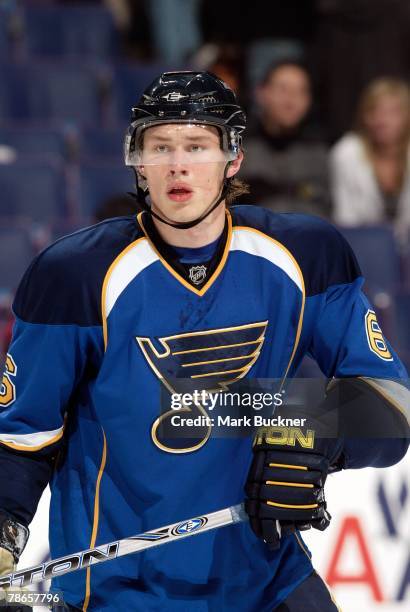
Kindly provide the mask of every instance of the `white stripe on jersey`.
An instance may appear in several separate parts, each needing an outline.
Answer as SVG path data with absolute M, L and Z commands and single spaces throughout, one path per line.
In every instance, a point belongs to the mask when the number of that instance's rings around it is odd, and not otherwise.
M 12 447 L 14 445 L 27 448 L 28 449 L 49 443 L 54 438 L 61 437 L 63 430 L 63 426 L 55 430 L 40 432 L 36 432 L 24 434 L 18 434 L 14 433 L 10 434 L 2 433 L 0 435 L 0 442 L 3 442 Z
M 120 295 L 132 281 L 135 278 L 147 267 L 156 261 L 159 261 L 159 257 L 154 251 L 146 239 L 139 240 L 132 248 L 120 256 L 109 272 L 109 277 L 107 280 L 105 299 L 105 311 L 102 316 L 107 319 L 111 311 Z
M 261 257 L 269 261 L 284 271 L 289 278 L 295 283 L 302 293 L 304 292 L 304 282 L 300 270 L 295 261 L 285 247 L 278 242 L 268 236 L 266 236 L 261 232 L 243 227 L 237 228 L 234 227 L 231 247 L 231 251 L 236 250 L 243 251 L 249 254 Z

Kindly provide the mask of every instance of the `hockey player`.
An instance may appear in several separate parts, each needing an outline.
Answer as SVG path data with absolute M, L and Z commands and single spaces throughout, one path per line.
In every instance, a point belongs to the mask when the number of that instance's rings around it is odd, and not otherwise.
M 51 482 L 50 547 L 53 558 L 242 502 L 246 483 L 248 521 L 54 579 L 53 588 L 63 592 L 67 610 L 99 611 L 158 611 L 329 612 L 337 610 L 325 585 L 315 572 L 298 530 L 312 526 L 323 529 L 329 521 L 324 494 L 326 475 L 332 470 L 396 464 L 405 454 L 408 446 L 408 395 L 404 384 L 405 370 L 379 329 L 375 314 L 361 291 L 363 280 L 350 248 L 334 227 L 319 219 L 298 214 L 281 215 L 253 206 L 229 206 L 239 185 L 234 182 L 242 161 L 241 137 L 246 119 L 231 90 L 209 73 L 181 72 L 163 74 L 147 89 L 135 108 L 125 143 L 125 160 L 136 171 L 138 198 L 143 211 L 136 216 L 111 219 L 60 240 L 37 256 L 22 279 L 13 304 L 16 322 L 4 372 L 0 400 L 0 574 L 11 572 L 26 543 L 29 525 L 44 487 Z M 163 394 L 180 389 L 180 380 L 205 389 L 242 378 L 291 379 L 308 352 L 333 384 L 323 406 L 333 407 L 334 393 L 347 397 L 341 432 L 349 432 L 349 417 L 363 423 L 370 405 L 372 421 L 382 423 L 390 438 L 313 437 L 306 445 L 279 442 L 271 429 L 258 432 L 253 447 L 251 436 L 216 437 L 208 425 L 189 436 L 169 436 L 170 410 L 160 410 Z M 194 417 L 205 412 L 199 404 L 184 408 Z

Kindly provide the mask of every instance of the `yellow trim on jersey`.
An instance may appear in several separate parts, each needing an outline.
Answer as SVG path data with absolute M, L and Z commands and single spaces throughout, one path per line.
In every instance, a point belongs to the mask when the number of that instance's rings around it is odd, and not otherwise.
M 291 252 L 280 242 L 270 236 L 259 230 L 248 226 L 235 226 L 233 231 L 248 231 L 264 237 L 270 240 L 288 255 L 294 264 L 300 278 L 302 290 L 302 302 L 296 334 L 294 345 L 290 358 L 281 383 L 283 386 L 295 355 L 299 342 L 302 328 L 305 305 L 306 293 L 304 278 L 300 266 Z
M 266 481 L 267 486 L 268 485 L 275 485 L 282 486 L 295 487 L 310 488 L 314 488 L 314 484 L 294 483 L 285 482 L 279 481 Z
M 261 342 L 265 337 L 261 337 L 254 341 L 248 341 L 240 343 L 236 343 L 227 345 L 216 346 L 203 348 L 184 350 L 186 351 L 177 351 L 173 352 L 173 355 L 178 355 L 204 351 L 218 350 L 227 348 L 231 348 L 253 344 Z M 253 324 L 248 326 L 251 327 L 255 325 Z M 236 329 L 234 328 L 228 328 L 231 329 Z
M 267 501 L 266 503 L 269 505 L 281 508 L 294 509 L 313 509 L 318 507 L 318 504 L 300 505 L 295 505 L 276 503 L 278 502 Z
M 208 335 L 245 329 L 250 329 L 256 327 L 263 327 L 263 331 L 257 340 L 251 341 L 252 343 L 261 342 L 264 340 L 264 333 L 268 323 L 267 319 L 266 321 L 221 328 L 212 328 L 207 330 L 203 330 L 190 332 L 186 332 L 179 334 L 175 334 L 157 339 L 164 348 L 166 352 L 162 354 L 159 354 L 152 342 L 150 338 L 140 337 L 136 338 L 138 342 L 145 341 L 149 343 L 152 350 L 157 358 L 162 358 L 167 357 L 171 354 L 171 350 L 167 342 L 170 340 L 190 337 L 204 335 Z M 223 348 L 248 344 L 249 342 L 235 344 L 218 347 L 200 348 L 177 352 L 172 352 L 173 355 L 207 350 L 212 350 L 215 348 Z
M 104 278 L 102 289 L 101 298 L 101 304 L 102 320 L 103 330 L 104 346 L 106 351 L 108 340 L 107 322 L 106 311 L 106 295 L 108 283 L 114 268 L 123 257 L 133 248 L 140 242 L 147 239 L 145 237 L 141 237 L 131 243 L 122 251 L 117 256 L 111 264 L 108 269 Z
M 244 356 L 242 356 L 230 357 L 212 360 L 207 361 L 195 362 L 185 364 L 181 364 L 182 367 L 193 367 L 193 366 L 209 364 L 230 361 L 237 360 L 241 360 L 253 357 L 259 354 L 260 350 Z
M 146 230 L 142 220 L 143 212 L 139 213 L 137 218 L 138 222 L 144 233 L 152 249 L 154 250 L 161 262 L 171 275 L 186 288 L 200 297 L 203 296 L 216 280 L 225 265 L 230 249 L 232 234 L 232 219 L 228 210 L 226 210 L 226 214 L 228 225 L 228 231 L 224 251 L 218 266 L 208 280 L 200 290 L 195 288 L 182 277 L 162 256 L 152 241 Z
M 288 469 L 294 469 L 307 471 L 309 469 L 308 468 L 304 466 L 292 465 L 283 464 L 275 463 L 269 463 L 269 467 L 280 467 Z
M 241 372 L 245 370 L 248 371 L 255 361 L 259 354 L 258 352 L 256 356 L 257 357 L 252 360 L 250 365 L 247 364 L 241 368 L 215 372 L 208 373 L 202 374 L 192 375 L 189 377 L 193 379 L 202 378 L 216 376 L 233 373 Z
M 103 436 L 103 449 L 101 462 L 97 478 L 96 484 L 94 508 L 93 525 L 91 539 L 89 548 L 94 548 L 95 546 L 97 536 L 99 519 L 99 494 L 101 479 L 105 468 L 107 451 L 106 438 L 104 430 L 102 430 Z M 85 612 L 88 608 L 91 591 L 90 582 L 90 567 L 88 567 L 86 571 L 86 592 L 82 611 Z

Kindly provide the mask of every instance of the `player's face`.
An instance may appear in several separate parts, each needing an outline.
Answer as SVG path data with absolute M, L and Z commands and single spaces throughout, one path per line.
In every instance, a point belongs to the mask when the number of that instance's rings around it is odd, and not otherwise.
M 144 132 L 143 155 L 149 162 L 138 169 L 146 178 L 153 210 L 176 222 L 188 222 L 201 216 L 219 196 L 221 190 L 224 172 L 227 162 L 220 146 L 220 137 L 217 129 L 210 126 L 188 126 L 181 124 L 163 124 L 148 129 Z M 228 171 L 228 176 L 235 174 L 240 167 L 240 160 L 234 160 Z
M 289 129 L 296 127 L 303 120 L 310 108 L 311 104 L 311 94 L 309 78 L 304 70 L 296 66 L 283 66 L 274 71 L 266 84 L 259 89 L 258 96 L 264 115 L 269 122 L 282 128 Z
M 404 105 L 400 97 L 396 95 L 389 94 L 382 97 L 367 112 L 364 118 L 364 122 L 371 140 L 375 144 L 381 146 L 391 145 L 400 142 L 404 135 L 408 131 L 409 111 Z

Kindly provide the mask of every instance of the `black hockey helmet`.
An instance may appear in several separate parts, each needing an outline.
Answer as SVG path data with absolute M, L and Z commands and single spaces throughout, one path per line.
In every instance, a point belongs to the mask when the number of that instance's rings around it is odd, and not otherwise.
M 138 149 L 140 142 L 139 137 L 146 128 L 163 123 L 180 123 L 210 125 L 219 129 L 221 137 L 221 148 L 226 154 L 227 162 L 236 159 L 240 151 L 241 135 L 245 128 L 246 122 L 246 115 L 238 103 L 235 93 L 220 79 L 211 73 L 203 71 L 180 71 L 176 72 L 165 72 L 155 79 L 144 92 L 136 106 L 132 110 L 132 120 L 126 135 L 124 144 L 125 164 L 131 166 L 139 165 Z

